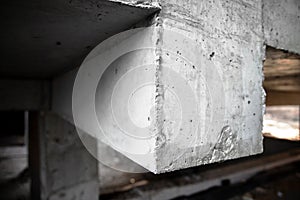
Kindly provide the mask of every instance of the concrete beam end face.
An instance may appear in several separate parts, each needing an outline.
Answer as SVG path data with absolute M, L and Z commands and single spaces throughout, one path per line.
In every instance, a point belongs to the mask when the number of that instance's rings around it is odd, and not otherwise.
M 196 39 L 172 29 L 157 27 L 134 29 L 119 34 L 103 42 L 92 51 L 84 61 L 77 74 L 73 91 L 73 117 L 83 142 L 90 152 L 101 162 L 118 170 L 130 172 L 145 172 L 145 168 L 154 173 L 161 173 L 210 163 L 258 153 L 262 151 L 262 137 L 260 133 L 261 127 L 262 109 L 261 86 L 255 83 L 252 90 L 253 99 L 257 100 L 251 107 L 248 102 L 252 97 L 244 95 L 243 86 L 258 72 L 252 70 L 248 77 L 244 74 L 248 70 L 227 71 L 217 65 L 211 58 L 215 55 L 206 56 L 206 51 Z M 87 134 L 98 141 L 100 147 L 104 145 L 112 148 L 142 167 L 137 167 L 130 164 L 121 164 L 120 160 L 113 162 L 110 156 L 104 156 L 99 152 L 90 149 L 88 141 L 82 132 Z M 234 83 L 230 79 L 231 75 L 237 75 Z M 248 127 L 255 124 L 255 130 Z M 230 118 L 234 115 L 235 119 Z

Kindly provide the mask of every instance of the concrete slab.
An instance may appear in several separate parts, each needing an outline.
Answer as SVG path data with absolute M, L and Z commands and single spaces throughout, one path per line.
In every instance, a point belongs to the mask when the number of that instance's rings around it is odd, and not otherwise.
M 180 136 L 173 142 L 167 141 L 165 146 L 157 150 L 157 172 L 164 172 L 199 165 L 251 155 L 262 152 L 262 140 L 261 129 L 264 101 L 264 92 L 262 88 L 262 62 L 264 55 L 263 37 L 261 11 L 262 1 L 246 2 L 247 1 L 233 2 L 220 1 L 212 2 L 191 1 L 187 2 L 169 1 L 162 1 L 162 10 L 157 21 L 162 30 L 159 44 L 161 60 L 161 74 L 162 84 L 167 85 L 163 78 L 168 76 L 174 79 L 174 75 L 169 74 L 164 69 L 173 69 L 181 79 L 185 80 L 185 84 L 169 85 L 174 88 L 179 87 L 182 96 L 186 96 L 189 90 L 193 96 L 187 100 L 179 102 L 186 103 L 185 110 L 188 114 L 181 119 L 181 126 L 176 129 L 173 124 L 165 123 L 161 120 L 162 133 L 167 138 L 178 131 Z M 170 112 L 172 116 L 178 116 L 177 112 Z M 179 33 L 185 37 L 179 38 L 175 33 Z M 194 97 L 194 102 L 190 100 Z
M 18 1 L 3 1 L 0 10 L 2 16 L 0 20 L 2 25 L 0 36 L 1 48 L 1 55 L 0 76 L 7 78 L 21 78 L 48 79 L 59 74 L 80 66 L 82 61 L 89 51 L 102 41 L 118 32 L 126 30 L 160 9 L 156 4 L 151 1 L 107 0 L 88 0 L 84 1 L 80 0 L 71 0 L 67 1 L 53 0 L 40 1 L 30 0 L 25 3 Z

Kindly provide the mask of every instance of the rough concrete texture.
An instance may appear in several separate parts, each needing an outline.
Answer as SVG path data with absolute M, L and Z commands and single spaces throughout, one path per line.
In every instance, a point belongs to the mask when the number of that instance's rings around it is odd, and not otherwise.
M 86 132 L 107 144 L 150 171 L 159 173 L 256 154 L 262 152 L 262 118 L 264 107 L 264 92 L 262 88 L 262 62 L 264 55 L 262 21 L 262 1 L 241 1 L 237 2 L 217 1 L 205 2 L 193 0 L 189 1 L 173 1 L 161 1 L 162 10 L 155 18 L 151 27 L 147 29 L 132 30 L 113 37 L 96 47 L 85 60 L 77 75 L 74 88 L 73 99 L 73 113 L 77 125 Z
M 266 44 L 276 48 L 287 50 L 293 52 L 300 54 L 300 0 L 263 0 L 263 19 L 264 35 L 266 40 Z
M 256 154 L 262 152 L 262 118 L 264 107 L 264 92 L 262 88 L 263 75 L 262 70 L 262 62 L 264 55 L 262 23 L 262 1 L 198 1 L 194 0 L 186 1 L 166 1 L 161 1 L 162 10 L 157 19 L 157 24 L 161 29 L 159 45 L 161 49 L 159 53 L 161 69 L 159 69 L 161 78 L 163 84 L 165 77 L 170 75 L 164 69 L 170 68 L 179 74 L 186 82 L 194 93 L 196 105 L 190 105 L 198 112 L 191 118 L 182 118 L 181 124 L 185 125 L 176 129 L 169 123 L 161 123 L 163 138 L 169 138 L 168 134 L 175 134 L 179 129 L 185 136 L 190 134 L 191 138 L 181 138 L 172 142 L 167 142 L 161 148 L 157 149 L 156 156 L 157 164 L 156 173 L 164 172 L 199 165 Z M 167 30 L 178 32 L 191 39 L 192 43 L 187 40 L 178 39 Z M 171 50 L 178 55 L 169 54 L 164 49 Z M 179 115 L 174 112 L 170 115 Z M 197 134 L 192 132 L 197 129 Z M 189 120 L 190 124 L 184 123 Z
M 22 78 L 48 79 L 80 66 L 82 61 L 89 51 L 102 41 L 111 36 L 122 31 L 126 30 L 147 17 L 159 9 L 158 7 L 149 1 L 117 0 L 112 1 L 108 0 L 47 0 L 41 1 L 33 0 L 29 0 L 25 3 L 20 1 L 3 1 L 0 10 L 2 16 L 0 20 L 3 27 L 0 33 L 1 53 L 1 60 L 0 69 L 1 77 L 16 78 L 24 79 Z
M 97 162 L 87 151 L 82 144 L 76 132 L 75 127 L 56 115 L 46 112 L 48 113 L 41 113 L 39 122 L 40 126 L 41 167 L 41 193 L 42 199 L 94 199 L 98 199 L 98 179 Z

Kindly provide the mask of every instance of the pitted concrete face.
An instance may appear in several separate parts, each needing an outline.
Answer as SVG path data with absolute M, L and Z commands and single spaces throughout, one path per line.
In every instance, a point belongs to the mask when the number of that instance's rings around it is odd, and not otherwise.
M 244 92 L 243 84 L 248 78 L 243 75 L 245 68 L 239 68 L 231 73 L 237 75 L 235 83 L 230 81 L 230 72 L 213 61 L 214 53 L 207 56 L 204 52 L 206 47 L 192 35 L 184 34 L 179 30 L 158 27 L 135 29 L 121 33 L 105 41 L 96 47 L 85 60 L 79 70 L 76 79 L 73 92 L 73 116 L 77 127 L 98 141 L 101 149 L 101 143 L 108 145 L 144 168 L 155 173 L 160 173 L 243 156 L 239 149 L 245 144 L 260 146 L 261 137 L 257 136 L 257 132 L 242 131 L 229 117 L 230 113 L 236 112 L 234 106 L 240 107 L 234 118 L 243 122 L 248 111 L 244 106 L 242 98 L 229 102 L 237 96 L 242 96 Z M 118 170 L 130 172 L 144 172 L 144 169 L 137 169 L 133 166 L 112 162 L 112 158 L 103 156 L 103 152 L 90 149 L 89 142 L 79 129 L 81 139 L 88 150 L 102 163 Z M 259 86 L 255 95 L 261 97 Z M 261 112 L 257 106 L 255 112 Z M 254 121 L 260 121 L 259 115 Z M 261 151 L 260 147 L 252 151 Z

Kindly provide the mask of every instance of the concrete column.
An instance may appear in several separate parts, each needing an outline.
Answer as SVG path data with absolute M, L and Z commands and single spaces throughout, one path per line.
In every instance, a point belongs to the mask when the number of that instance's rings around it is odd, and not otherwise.
M 97 161 L 90 155 L 82 144 L 77 134 L 74 126 L 56 115 L 49 112 L 29 112 L 29 166 L 31 174 L 31 195 L 32 199 L 52 200 L 61 199 L 72 199 L 76 200 L 82 199 L 97 200 L 99 195 L 98 188 L 98 184 Z

